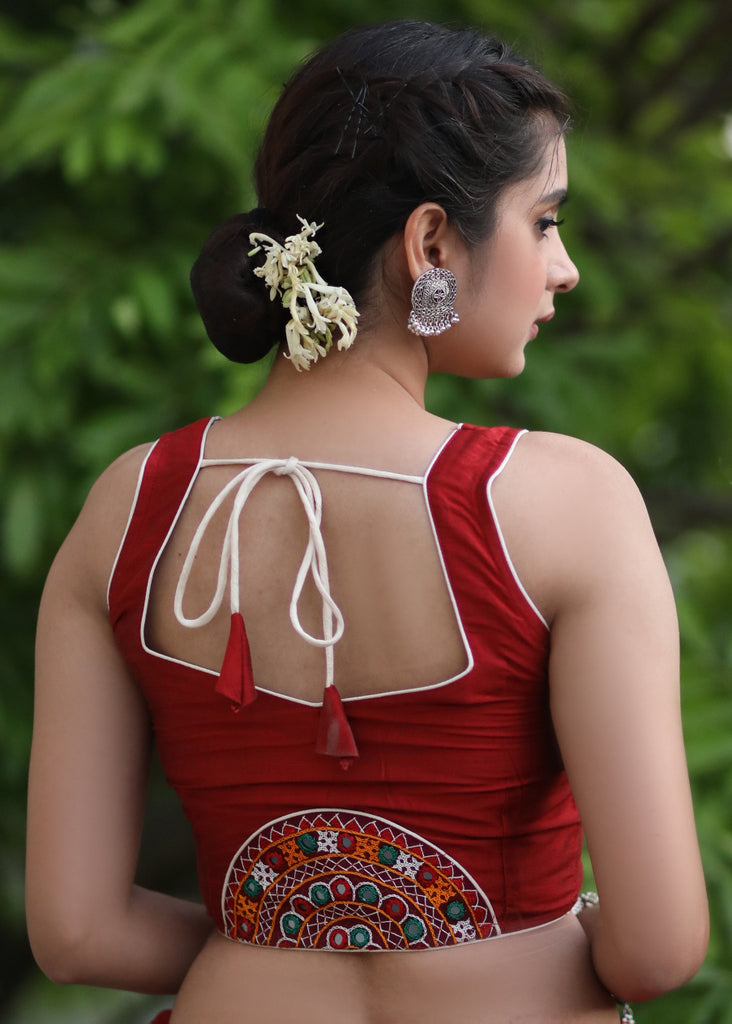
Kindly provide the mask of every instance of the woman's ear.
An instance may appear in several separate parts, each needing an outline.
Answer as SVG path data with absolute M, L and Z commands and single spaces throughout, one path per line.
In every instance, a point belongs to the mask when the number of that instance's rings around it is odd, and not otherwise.
M 433 268 L 447 265 L 447 255 L 450 248 L 452 231 L 449 225 L 446 212 L 439 204 L 428 202 L 416 207 L 409 216 L 404 229 L 404 248 L 408 269 L 413 281 L 417 280 L 423 273 Z

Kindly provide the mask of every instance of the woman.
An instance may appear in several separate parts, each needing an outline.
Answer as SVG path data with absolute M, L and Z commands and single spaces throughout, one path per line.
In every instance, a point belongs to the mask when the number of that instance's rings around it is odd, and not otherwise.
M 476 34 L 411 21 L 363 28 L 335 40 L 294 75 L 273 113 L 256 166 L 259 208 L 215 230 L 193 270 L 194 292 L 212 341 L 234 361 L 251 361 L 280 346 L 262 393 L 235 415 L 196 424 L 121 456 L 99 480 L 51 570 L 40 613 L 37 695 L 29 806 L 28 921 L 35 957 L 53 980 L 177 994 L 172 1024 L 249 1024 L 255 1020 L 379 1024 L 394 1022 L 617 1022 L 615 1000 L 651 999 L 692 977 L 705 955 L 707 912 L 679 720 L 677 640 L 672 594 L 642 502 L 623 469 L 598 450 L 567 437 L 455 425 L 424 411 L 427 373 L 438 371 L 482 378 L 515 376 L 524 368 L 524 349 L 579 277 L 559 238 L 557 215 L 567 193 L 564 97 L 506 46 Z M 205 909 L 133 884 L 151 735 L 194 828 Z M 601 900 L 579 900 L 581 827 L 586 834 Z

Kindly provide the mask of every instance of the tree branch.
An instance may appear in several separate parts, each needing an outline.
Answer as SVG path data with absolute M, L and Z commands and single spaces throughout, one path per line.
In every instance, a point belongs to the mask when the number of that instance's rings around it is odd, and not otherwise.
M 656 26 L 660 22 L 675 10 L 684 0 L 655 0 L 655 3 L 649 3 L 641 9 L 635 22 L 625 34 L 620 38 L 607 50 L 606 59 L 614 68 L 619 64 L 626 62 L 637 53 L 648 35 Z
M 729 35 L 732 30 L 732 5 L 720 2 L 711 4 L 709 14 L 673 57 L 655 71 L 645 86 L 638 84 L 635 89 L 630 85 L 620 88 L 617 121 L 625 130 L 638 121 L 647 107 L 665 93 L 674 91 L 683 96 L 691 91 L 693 100 L 682 105 L 683 111 L 662 134 L 663 139 L 725 107 L 732 88 L 728 80 L 729 57 L 728 48 Z M 611 52 L 611 65 L 614 72 L 620 66 L 628 63 L 628 56 L 638 49 L 651 30 L 678 6 L 678 0 L 659 0 L 656 4 L 646 10 L 624 41 L 616 45 Z M 695 69 L 704 84 L 696 89 L 689 88 Z M 709 82 L 709 72 L 715 68 L 719 69 Z
M 625 126 L 632 116 L 639 101 L 638 92 L 634 87 L 628 72 L 633 60 L 641 49 L 648 35 L 655 29 L 658 24 L 670 16 L 683 0 L 656 0 L 641 9 L 635 23 L 613 45 L 607 48 L 603 61 L 608 74 L 617 84 L 616 125 Z
M 686 129 L 711 118 L 720 112 L 727 112 L 732 106 L 732 63 L 728 58 L 720 60 L 716 73 L 704 87 L 697 90 L 685 105 L 675 122 L 665 129 L 661 137 L 662 144 L 671 140 Z M 732 18 L 729 25 L 732 32 Z

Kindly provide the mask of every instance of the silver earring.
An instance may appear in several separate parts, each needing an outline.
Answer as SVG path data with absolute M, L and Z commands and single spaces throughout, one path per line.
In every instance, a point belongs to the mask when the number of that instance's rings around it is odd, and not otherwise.
M 421 275 L 414 284 L 411 297 L 412 307 L 407 326 L 410 331 L 421 336 L 432 336 L 442 333 L 460 320 L 453 307 L 457 291 L 457 281 L 452 272 L 444 268 L 432 268 Z

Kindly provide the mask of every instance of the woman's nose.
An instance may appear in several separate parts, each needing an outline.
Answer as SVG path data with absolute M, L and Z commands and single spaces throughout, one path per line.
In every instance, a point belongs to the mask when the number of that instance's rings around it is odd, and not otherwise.
M 562 241 L 558 239 L 559 249 L 556 259 L 553 263 L 550 275 L 549 288 L 554 291 L 567 292 L 573 289 L 578 284 L 580 275 L 576 266 L 569 256 Z

